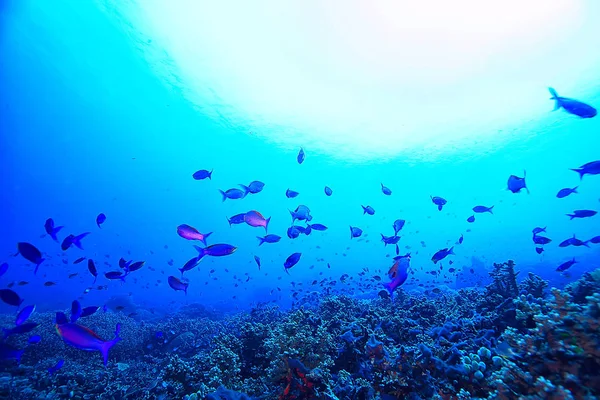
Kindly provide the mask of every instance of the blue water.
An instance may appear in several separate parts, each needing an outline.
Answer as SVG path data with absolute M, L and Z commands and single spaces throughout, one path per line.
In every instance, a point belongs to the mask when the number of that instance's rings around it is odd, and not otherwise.
M 396 254 L 393 246 L 384 247 L 379 234 L 392 235 L 394 219 L 406 219 L 399 244 L 400 254 L 411 253 L 412 276 L 402 288 L 422 292 L 417 283 L 450 288 L 487 284 L 492 263 L 514 259 L 522 275 L 531 270 L 559 288 L 598 267 L 600 246 L 559 248 L 557 244 L 575 234 L 584 241 L 600 234 L 597 217 L 571 220 L 564 215 L 577 209 L 600 209 L 600 178 L 588 175 L 582 181 L 571 169 L 600 158 L 599 118 L 581 119 L 562 110 L 553 112 L 547 86 L 555 86 L 560 94 L 600 107 L 597 42 L 589 25 L 568 32 L 577 42 L 555 44 L 558 49 L 541 75 L 549 81 L 528 84 L 512 98 L 509 92 L 494 93 L 495 84 L 490 74 L 472 76 L 480 86 L 469 86 L 442 110 L 434 87 L 424 88 L 416 104 L 407 99 L 398 100 L 398 113 L 409 119 L 411 135 L 389 133 L 380 144 L 377 134 L 355 134 L 363 128 L 352 126 L 352 140 L 343 140 L 344 132 L 303 133 L 293 130 L 296 121 L 304 128 L 312 124 L 298 115 L 273 123 L 229 105 L 227 95 L 193 95 L 170 63 L 159 64 L 147 54 L 169 55 L 169 50 L 130 33 L 136 29 L 111 2 L 51 2 L 4 0 L 0 4 L 0 159 L 2 163 L 0 207 L 0 261 L 9 263 L 9 271 L 0 278 L 1 287 L 24 280 L 30 283 L 12 288 L 41 312 L 68 308 L 75 298 L 85 305 L 127 302 L 168 314 L 184 304 L 200 303 L 214 310 L 233 312 L 271 301 L 287 309 L 293 303 L 291 284 L 350 275 L 357 282 L 364 267 L 385 274 Z M 186 275 L 190 282 L 187 296 L 168 287 L 167 277 L 197 254 L 191 243 L 177 236 L 176 226 L 188 223 L 202 232 L 214 232 L 208 243 L 230 243 L 238 248 L 231 256 L 206 259 Z M 283 236 L 280 243 L 257 246 L 264 229 L 228 224 L 226 217 L 255 209 L 271 219 L 268 232 Z M 307 204 L 315 221 L 330 229 L 292 240 L 285 235 L 291 221 L 289 211 Z M 84 250 L 72 248 L 65 252 L 43 232 L 47 217 L 66 227 L 58 236 L 91 232 L 83 241 Z M 126 283 L 105 280 L 102 273 L 117 269 L 118 258 L 147 261 L 144 268 L 128 277 Z M 437 278 L 425 273 L 438 268 L 430 260 L 437 250 L 455 246 L 455 253 L 442 263 L 447 271 L 449 259 L 464 273 Z M 46 259 L 34 277 L 32 264 L 14 255 L 17 242 L 29 242 L 40 248 Z M 223 202 L 219 192 L 257 179 L 267 184 L 261 193 Z M 537 255 L 531 232 L 535 226 L 547 227 L 547 236 L 554 240 Z M 509 192 L 505 186 L 510 175 L 524 176 L 531 194 Z M 74 260 L 83 256 L 95 259 L 100 275 L 95 286 L 84 264 L 72 265 Z M 466 222 L 476 205 L 494 206 L 493 214 L 477 214 L 473 225 Z M 301 261 L 286 274 L 282 263 L 293 252 L 302 252 Z M 200 169 L 214 170 L 212 180 L 194 181 L 191 174 Z M 565 274 L 554 271 L 558 265 L 574 257 L 579 262 Z M 561 188 L 579 186 L 578 193 L 561 200 L 555 196 Z M 441 196 L 449 201 L 439 212 L 429 196 Z M 349 225 L 365 230 L 362 239 L 350 239 Z M 94 220 L 101 211 L 108 217 L 100 230 Z M 284 197 L 288 187 L 301 193 L 295 200 Z M 295 157 L 302 146 L 307 158 L 300 166 Z M 372 205 L 376 215 L 363 215 L 361 205 Z M 394 191 L 390 197 L 381 193 L 381 182 Z M 375 299 L 376 289 L 355 296 Z M 423 122 L 423 140 L 417 140 L 419 121 Z M 439 89 L 445 99 L 454 85 Z M 260 272 L 255 264 L 254 254 L 263 260 Z M 14 313 L 10 306 L 0 305 L 0 312 Z M 324 195 L 324 186 L 332 187 L 332 197 Z M 334 118 L 343 119 L 343 112 L 336 108 Z M 520 60 L 506 58 L 506 68 Z M 501 79 L 507 81 L 512 73 L 506 70 Z M 593 3 L 579 5 L 597 11 Z M 588 54 L 578 65 L 577 55 Z M 448 117 L 453 110 L 461 119 Z M 463 234 L 464 244 L 454 245 Z

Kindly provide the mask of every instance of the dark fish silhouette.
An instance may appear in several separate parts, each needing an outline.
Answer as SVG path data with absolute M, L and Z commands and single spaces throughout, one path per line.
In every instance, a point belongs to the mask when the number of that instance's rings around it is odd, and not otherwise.
M 227 199 L 242 199 L 246 196 L 247 192 L 241 190 L 236 188 L 231 188 L 233 189 L 228 189 L 227 191 L 219 190 L 222 196 L 222 200 L 223 202 Z
M 447 204 L 447 200 L 438 196 L 430 196 L 432 201 L 437 207 L 439 211 L 442 211 L 444 205 Z
M 96 222 L 98 227 L 101 228 L 101 226 L 106 220 L 106 215 L 104 213 L 100 213 L 96 218 Z
M 555 89 L 548 87 L 549 91 L 552 97 L 550 99 L 555 101 L 555 105 L 554 110 L 562 108 L 569 113 L 578 116 L 582 118 L 591 118 L 597 115 L 597 110 L 593 107 L 580 101 L 573 99 L 562 97 L 558 95 Z
M 200 180 L 207 179 L 205 178 L 211 179 L 213 170 L 210 171 L 206 170 L 198 170 L 200 171 L 196 171 L 193 175 L 193 178 L 196 180 Z
M 182 281 L 176 277 L 172 276 L 168 276 L 168 283 L 171 288 L 177 291 L 183 291 L 187 296 L 187 290 L 189 286 L 189 283 L 187 282 Z
M 591 217 L 597 214 L 597 212 L 593 210 L 576 210 L 571 214 L 565 214 L 570 217 L 571 220 L 575 218 L 586 218 Z
M 384 183 L 381 183 L 381 189 L 384 195 L 388 195 L 388 196 L 392 194 L 392 190 L 387 187 L 382 184 Z
M 246 193 L 246 194 L 250 193 L 251 194 L 256 194 L 262 191 L 265 185 L 263 182 L 257 181 L 253 181 L 247 186 L 243 185 L 239 185 Z
M 526 173 L 524 170 L 524 177 L 522 178 L 512 175 L 509 178 L 507 184 L 507 188 L 513 193 L 519 193 L 522 189 L 526 189 L 529 194 L 529 190 L 526 185 Z
M 303 149 L 304 148 L 300 148 L 299 152 L 297 156 L 297 160 L 298 164 L 302 164 L 305 159 L 305 153 Z
M 494 206 L 489 207 L 481 206 L 474 206 L 472 210 L 476 213 L 482 213 L 487 212 L 491 214 L 493 214 L 492 209 L 493 211 Z
M 363 209 L 363 215 L 365 214 L 374 215 L 375 211 L 372 206 L 361 206 Z
M 17 245 L 18 253 L 27 260 L 35 264 L 34 274 L 36 274 L 38 270 L 40 265 L 44 260 L 40 251 L 36 247 L 29 243 L 25 242 L 18 242 Z
M 326 186 L 325 185 L 324 191 L 327 196 L 331 196 L 332 194 L 332 189 L 330 187 Z
M 24 300 L 20 298 L 20 297 L 17 293 L 10 289 L 0 289 L 0 300 L 9 305 L 18 307 L 22 304 Z
M 572 169 L 571 170 L 576 172 L 580 174 L 580 179 L 583 179 L 584 174 L 585 175 L 596 175 L 600 174 L 600 160 L 597 161 L 593 161 L 585 164 L 578 168 Z
M 55 224 L 52 218 L 48 218 L 45 223 L 44 227 L 47 234 L 51 236 L 51 237 L 54 241 L 58 242 L 57 233 L 65 226 L 55 226 Z
M 564 198 L 572 194 L 577 193 L 578 186 L 577 186 L 573 188 L 564 188 L 559 191 L 556 196 L 558 198 Z

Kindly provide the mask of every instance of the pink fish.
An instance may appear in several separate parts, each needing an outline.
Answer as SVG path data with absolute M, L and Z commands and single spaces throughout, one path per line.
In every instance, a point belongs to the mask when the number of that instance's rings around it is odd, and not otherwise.
M 249 225 L 253 227 L 263 227 L 265 228 L 265 232 L 267 232 L 269 221 L 270 223 L 271 216 L 270 218 L 266 219 L 257 211 L 248 211 L 244 216 L 244 221 Z
M 206 239 L 213 233 L 211 232 L 204 234 L 200 233 L 197 229 L 191 226 L 184 224 L 177 226 L 177 231 L 178 235 L 185 239 L 190 240 L 198 240 L 202 242 L 206 247 Z
M 75 323 L 64 323 L 55 325 L 58 334 L 64 341 L 66 343 L 78 349 L 88 351 L 100 351 L 103 357 L 104 367 L 107 363 L 109 350 L 122 339 L 119 335 L 121 325 L 117 324 L 116 326 L 114 339 L 110 341 L 105 341 L 90 329 Z

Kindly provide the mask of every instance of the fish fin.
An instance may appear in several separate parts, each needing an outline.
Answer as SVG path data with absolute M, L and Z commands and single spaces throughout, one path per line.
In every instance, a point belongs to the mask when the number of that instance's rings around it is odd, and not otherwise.
M 197 250 L 199 254 L 198 259 L 198 263 L 206 254 L 206 253 L 205 249 L 200 247 L 196 245 L 192 246 Z
M 227 196 L 223 190 L 219 190 L 220 194 L 221 192 L 222 198 L 222 202 L 224 202 L 227 198 Z
M 257 239 L 259 240 L 259 244 L 258 244 L 259 246 L 263 244 L 265 241 L 262 237 L 258 237 L 257 235 Z
M 65 226 L 60 226 L 53 228 L 51 233 L 49 234 L 54 241 L 58 242 L 57 233 Z
M 350 239 L 354 238 L 353 237 L 352 226 L 350 226 Z
M 448 254 L 450 254 L 455 255 L 454 250 L 453 252 L 454 247 L 451 247 L 448 252 Z
M 240 184 L 238 185 L 245 191 L 245 195 L 244 196 L 248 194 L 250 192 L 250 188 L 247 186 Z
M 123 339 L 119 336 L 120 328 L 120 324 L 117 324 L 117 327 L 115 332 L 115 336 L 113 340 L 102 343 L 100 350 L 101 353 L 103 358 L 103 362 L 105 367 L 107 366 L 109 351 L 115 344 L 122 340 Z
M 40 265 L 41 265 L 41 263 L 46 259 L 42 258 L 41 258 L 38 263 L 37 263 L 35 268 L 34 271 L 34 275 L 36 275 Z
M 363 215 L 366 214 L 367 211 L 365 210 L 367 210 L 366 207 L 361 205 L 361 206 L 363 209 Z
M 442 211 L 443 206 L 442 205 L 438 205 L 438 210 L 441 211 Z
M 215 169 L 211 170 L 208 174 L 208 177 L 211 181 L 212 179 L 212 174 L 214 170 Z
M 269 232 L 268 231 L 268 226 L 270 221 L 272 217 L 270 217 L 266 219 L 265 228 L 265 233 Z
M 397 243 L 396 246 L 396 255 L 399 255 L 399 247 Z
M 201 241 L 205 246 L 207 245 L 206 240 L 213 232 L 208 232 L 210 233 L 205 234 L 202 240 Z
M 548 89 L 552 97 L 551 96 L 550 100 L 555 100 L 555 105 L 553 111 L 555 111 L 561 108 L 562 105 L 561 104 L 560 99 L 555 89 L 551 87 L 548 88 Z
M 570 220 L 573 220 L 575 217 L 575 215 L 573 214 L 565 214 L 570 217 Z
M 83 250 L 82 243 L 81 245 L 81 240 L 87 236 L 91 232 L 86 232 L 84 233 L 74 237 L 72 240 L 72 244 L 73 244 L 80 249 Z
M 489 206 L 488 212 L 491 214 L 493 214 L 493 211 L 492 211 L 494 207 L 494 206 L 490 207 Z
M 572 189 L 572 193 L 576 193 L 577 195 L 578 191 L 577 193 L 578 186 L 577 186 Z
M 582 180 L 584 175 L 585 175 L 584 169 L 582 168 L 578 168 L 574 169 L 569 169 L 575 172 L 579 173 L 580 177 L 580 180 Z

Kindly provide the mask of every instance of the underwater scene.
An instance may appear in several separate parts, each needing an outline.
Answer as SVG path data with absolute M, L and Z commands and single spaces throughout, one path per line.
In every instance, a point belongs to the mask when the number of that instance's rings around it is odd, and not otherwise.
M 600 2 L 591 0 L 451 1 L 334 0 L 326 2 L 162 0 L 0 0 L 0 383 L 0 399 L 195 399 L 335 400 L 600 399 L 600 166 L 600 23 Z

